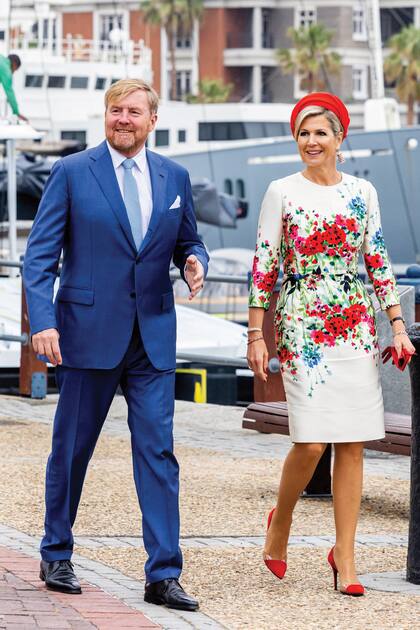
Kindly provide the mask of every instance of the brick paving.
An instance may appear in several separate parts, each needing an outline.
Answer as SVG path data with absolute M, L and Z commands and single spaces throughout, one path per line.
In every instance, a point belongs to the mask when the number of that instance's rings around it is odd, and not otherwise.
M 0 523 L 0 571 L 2 567 L 2 551 L 5 555 L 10 550 L 21 555 L 26 561 L 31 560 L 29 573 L 26 574 L 28 588 L 52 597 L 54 602 L 58 596 L 60 601 L 72 606 L 78 605 L 77 611 L 81 616 L 80 624 L 90 623 L 91 625 L 80 625 L 81 630 L 91 627 L 106 630 L 113 628 L 122 630 L 131 627 L 144 628 L 152 627 L 164 630 L 224 630 L 224 626 L 199 611 L 194 613 L 169 609 L 144 602 L 144 582 L 129 577 L 111 567 L 77 554 L 73 554 L 72 558 L 77 576 L 82 581 L 83 595 L 66 595 L 47 590 L 39 578 L 39 538 L 24 533 Z M 137 625 L 129 626 L 127 621 L 120 615 L 116 625 L 106 625 L 108 619 L 102 615 L 90 617 L 86 615 L 83 601 L 90 597 L 94 608 L 89 609 L 91 613 L 98 612 L 93 593 L 102 593 L 113 602 L 121 603 L 123 612 L 130 610 L 139 611 L 144 614 L 139 618 L 143 624 L 145 618 L 150 625 L 141 625 L 136 621 Z M 0 629 L 21 630 L 21 626 L 11 623 L 7 626 L 2 625 L 0 616 Z M 79 626 L 52 626 L 58 630 L 62 627 L 79 627 Z M 17 571 L 13 570 L 16 576 Z
M 160 628 L 139 611 L 131 608 L 119 600 L 106 593 L 98 587 L 82 582 L 83 595 L 69 595 L 48 590 L 39 579 L 39 561 L 21 552 L 0 546 L 0 628 L 7 630 L 24 630 L 32 628 L 57 630 L 68 629 L 86 630 L 91 629 L 105 630 L 131 628 Z

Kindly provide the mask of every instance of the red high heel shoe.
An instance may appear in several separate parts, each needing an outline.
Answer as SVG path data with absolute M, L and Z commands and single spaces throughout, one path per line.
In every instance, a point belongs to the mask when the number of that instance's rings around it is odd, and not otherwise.
M 362 584 L 351 584 L 346 586 L 344 590 L 340 589 L 340 592 L 343 594 L 356 597 L 364 595 L 365 590 Z M 334 577 L 334 588 L 337 592 L 338 588 L 337 580 L 338 574 L 338 570 L 335 563 L 334 558 L 334 546 L 330 551 L 327 558 L 330 565 L 332 569 Z
M 269 556 L 264 557 L 264 562 L 268 569 L 279 579 L 283 579 L 287 569 L 287 563 L 283 560 L 277 560 L 273 559 Z M 274 507 L 269 514 L 268 519 L 267 527 L 267 531 L 269 530 L 271 522 L 275 509 Z

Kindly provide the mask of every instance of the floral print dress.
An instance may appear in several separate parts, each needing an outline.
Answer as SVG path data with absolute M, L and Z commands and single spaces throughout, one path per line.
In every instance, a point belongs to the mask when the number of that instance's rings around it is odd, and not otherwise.
M 345 174 L 338 185 L 322 186 L 309 181 L 301 172 L 271 183 L 264 197 L 260 215 L 249 302 L 249 306 L 268 308 L 271 294 L 277 281 L 281 259 L 284 273 L 275 314 L 276 339 L 288 404 L 290 435 L 293 442 L 342 442 L 378 439 L 384 436 L 384 409 L 379 374 L 379 361 L 374 309 L 364 284 L 358 276 L 359 254 L 363 255 L 367 272 L 382 310 L 399 303 L 398 293 L 383 238 L 376 190 L 368 181 Z

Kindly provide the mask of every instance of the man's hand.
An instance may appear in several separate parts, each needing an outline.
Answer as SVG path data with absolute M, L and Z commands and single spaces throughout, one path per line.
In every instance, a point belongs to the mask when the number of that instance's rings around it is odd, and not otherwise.
M 195 255 L 191 255 L 187 258 L 184 270 L 184 275 L 190 289 L 190 293 L 189 300 L 193 299 L 203 287 L 204 281 L 204 270 L 203 266 L 200 262 Z
M 59 344 L 59 334 L 55 327 L 38 332 L 32 336 L 32 345 L 35 352 L 40 355 L 45 355 L 50 363 L 55 366 L 63 364 Z

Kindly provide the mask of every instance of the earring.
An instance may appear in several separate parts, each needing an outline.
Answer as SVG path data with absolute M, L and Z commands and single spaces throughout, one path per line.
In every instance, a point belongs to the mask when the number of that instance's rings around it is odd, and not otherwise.
M 342 152 L 341 151 L 337 151 L 337 160 L 339 164 L 343 164 L 345 162 L 345 158 Z

